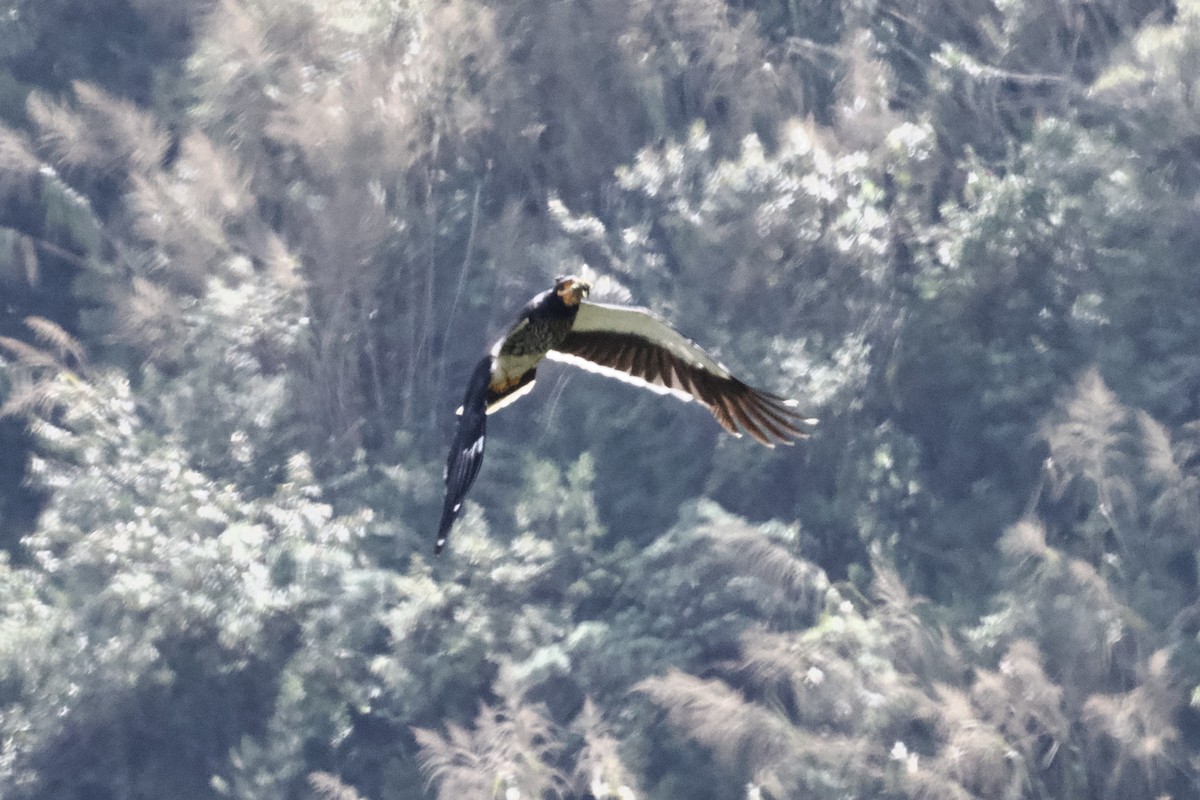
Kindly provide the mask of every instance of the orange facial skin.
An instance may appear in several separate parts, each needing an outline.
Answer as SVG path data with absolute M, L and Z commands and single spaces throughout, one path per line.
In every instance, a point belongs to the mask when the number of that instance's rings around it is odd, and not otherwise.
M 577 305 L 589 294 L 591 287 L 590 282 L 571 276 L 560 278 L 556 284 L 555 291 L 557 295 L 563 299 L 564 304 L 571 306 Z

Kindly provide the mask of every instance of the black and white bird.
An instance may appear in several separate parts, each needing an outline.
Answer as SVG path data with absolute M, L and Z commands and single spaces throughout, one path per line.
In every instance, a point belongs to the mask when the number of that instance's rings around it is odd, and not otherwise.
M 724 429 L 740 437 L 742 430 L 767 447 L 805 437 L 816 420 L 802 417 L 795 409 L 796 402 L 750 387 L 733 376 L 726 367 L 647 309 L 586 301 L 592 284 L 575 276 L 558 277 L 553 288 L 535 296 L 523 309 L 518 320 L 477 365 L 469 381 L 445 471 L 446 494 L 434 552 L 441 552 L 468 490 L 479 472 L 484 452 L 487 415 L 513 402 L 533 388 L 538 363 L 544 358 L 573 365 L 687 401 L 696 400 L 706 406 Z

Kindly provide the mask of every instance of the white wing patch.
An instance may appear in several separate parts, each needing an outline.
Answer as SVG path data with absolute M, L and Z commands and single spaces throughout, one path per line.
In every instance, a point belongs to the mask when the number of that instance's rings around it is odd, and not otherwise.
M 672 328 L 649 310 L 605 304 L 584 302 L 580 306 L 571 330 L 579 332 L 593 331 L 628 334 L 639 337 L 667 350 L 674 356 L 698 368 L 723 378 L 731 377 L 731 373 L 694 343 Z M 596 366 L 582 360 L 568 362 L 596 371 L 607 370 L 603 374 L 624 379 L 632 377 L 618 371 Z M 635 378 L 633 382 L 648 388 L 657 389 L 665 388 Z M 553 352 L 547 356 L 558 360 L 564 360 L 561 353 Z
M 673 396 L 684 401 L 690 402 L 694 399 L 692 395 L 681 389 L 665 386 L 660 383 L 652 383 L 634 375 L 612 368 L 604 366 L 577 356 L 552 350 L 545 355 L 547 359 L 581 368 L 588 371 L 616 379 L 660 394 Z
M 500 399 L 487 407 L 486 412 L 489 415 L 509 405 L 533 390 L 536 380 L 532 381 Z

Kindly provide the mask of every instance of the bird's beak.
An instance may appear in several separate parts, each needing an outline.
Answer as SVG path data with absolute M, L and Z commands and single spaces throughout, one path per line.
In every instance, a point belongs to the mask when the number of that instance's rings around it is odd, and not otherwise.
M 569 305 L 576 305 L 589 295 L 591 287 L 590 282 L 579 279 L 569 279 L 559 288 L 557 293 L 563 298 L 563 302 Z

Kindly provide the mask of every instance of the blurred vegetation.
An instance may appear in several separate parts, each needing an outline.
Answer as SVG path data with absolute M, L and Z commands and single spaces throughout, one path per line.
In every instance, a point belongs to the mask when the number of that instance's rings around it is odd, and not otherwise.
M 1200 798 L 1200 138 L 1200 4 L 1195 0 L 720 2 L 716 0 L 292 0 L 15 0 L 0 11 L 0 796 L 14 800 L 506 798 L 1030 798 Z M 551 365 L 528 401 L 493 418 L 488 462 L 445 556 L 431 559 L 443 459 L 463 381 L 479 353 L 550 278 L 586 264 L 614 296 L 652 307 L 758 385 L 800 399 L 822 421 L 814 438 L 774 452 L 723 435 L 702 410 Z

